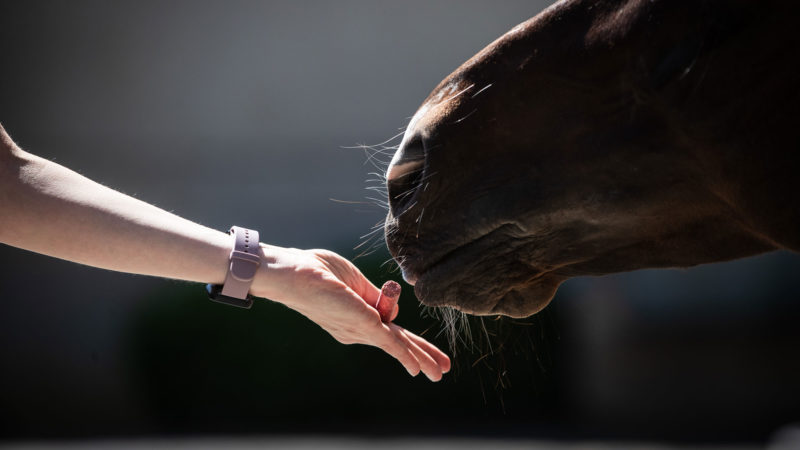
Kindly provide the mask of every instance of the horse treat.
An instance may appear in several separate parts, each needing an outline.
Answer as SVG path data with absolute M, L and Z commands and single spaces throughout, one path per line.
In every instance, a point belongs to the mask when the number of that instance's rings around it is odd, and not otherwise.
M 380 295 L 377 301 L 376 306 L 383 322 L 388 324 L 392 319 L 392 315 L 399 298 L 402 289 L 399 283 L 392 280 L 389 280 L 383 284 Z

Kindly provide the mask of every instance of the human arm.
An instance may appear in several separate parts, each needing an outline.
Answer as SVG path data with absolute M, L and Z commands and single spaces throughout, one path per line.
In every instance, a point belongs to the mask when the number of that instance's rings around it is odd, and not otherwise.
M 223 283 L 226 272 L 224 261 L 230 251 L 230 239 L 225 233 L 207 228 L 94 182 L 62 166 L 23 151 L 13 143 L 4 130 L 0 127 L 0 211 L 0 242 L 62 259 L 111 270 L 191 281 Z
M 55 257 L 110 270 L 206 283 L 222 284 L 225 278 L 231 246 L 230 236 L 179 217 L 161 209 L 98 184 L 62 166 L 27 153 L 15 145 L 0 125 L 0 242 Z M 431 379 L 439 379 L 449 368 L 449 360 L 438 349 L 394 324 L 383 324 L 370 302 L 377 291 L 352 264 L 333 253 L 320 250 L 296 250 L 261 244 L 262 263 L 251 288 L 251 294 L 281 302 L 305 315 L 325 329 L 341 342 L 376 345 L 398 359 L 412 375 L 422 371 Z

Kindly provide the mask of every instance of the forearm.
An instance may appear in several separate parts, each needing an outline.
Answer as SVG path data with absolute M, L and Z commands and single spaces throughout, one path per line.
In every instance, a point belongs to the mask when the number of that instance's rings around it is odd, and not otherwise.
M 67 260 L 111 270 L 200 282 L 223 283 L 231 241 L 227 234 L 210 229 L 98 184 L 62 166 L 27 153 L 14 146 L 3 157 L 0 185 L 0 242 Z

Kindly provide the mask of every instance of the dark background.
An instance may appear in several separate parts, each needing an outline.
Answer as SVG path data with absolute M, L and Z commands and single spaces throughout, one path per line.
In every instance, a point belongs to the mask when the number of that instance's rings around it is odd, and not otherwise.
M 782 252 L 686 270 L 645 271 L 568 281 L 545 313 L 523 321 L 492 318 L 470 320 L 472 342 L 463 333 L 456 347 L 455 371 L 438 384 L 408 377 L 399 365 L 376 349 L 338 344 L 314 324 L 280 305 L 262 300 L 249 312 L 207 302 L 199 285 L 101 271 L 3 246 L 0 250 L 0 439 L 174 435 L 320 433 L 489 436 L 552 439 L 647 439 L 667 441 L 765 441 L 779 427 L 800 420 L 800 257 Z M 548 2 L 412 1 L 287 2 L 262 2 L 0 2 L 0 121 L 22 148 L 58 162 L 96 180 L 185 217 L 221 230 L 235 224 L 260 229 L 263 241 L 282 246 L 330 248 L 348 257 L 385 212 L 366 198 L 370 166 L 363 151 L 344 147 L 381 142 L 397 133 L 434 86 L 462 62 L 511 27 L 540 11 Z M 447 348 L 442 322 L 425 314 L 406 285 L 398 322 Z M 355 261 L 375 283 L 398 278 L 383 248 Z

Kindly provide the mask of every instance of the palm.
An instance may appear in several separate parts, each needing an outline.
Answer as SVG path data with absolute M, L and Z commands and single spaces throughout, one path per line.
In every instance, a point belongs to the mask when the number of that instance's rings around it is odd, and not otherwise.
M 318 324 L 340 342 L 346 344 L 360 343 L 379 347 L 400 361 L 413 376 L 421 370 L 432 380 L 438 380 L 450 367 L 449 358 L 432 344 L 393 323 L 384 324 L 375 308 L 380 292 L 351 262 L 332 252 L 323 250 L 297 251 L 295 295 L 303 298 L 291 303 L 291 307 Z

